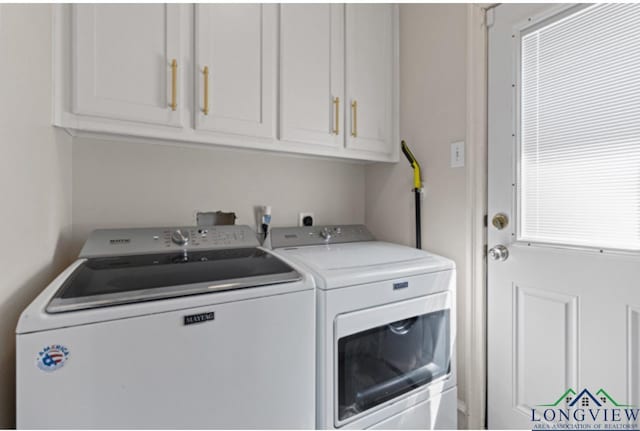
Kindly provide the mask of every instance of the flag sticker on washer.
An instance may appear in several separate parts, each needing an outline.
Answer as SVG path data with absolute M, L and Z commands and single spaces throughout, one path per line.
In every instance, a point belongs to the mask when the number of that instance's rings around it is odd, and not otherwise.
M 45 346 L 38 354 L 36 362 L 37 366 L 42 370 L 48 372 L 52 372 L 62 367 L 69 358 L 70 353 L 68 348 L 59 344 L 52 344 L 54 345 Z
M 204 313 L 189 315 L 185 315 L 184 318 L 184 325 L 189 325 L 198 323 L 202 323 L 207 321 L 211 321 L 215 319 L 215 313 L 213 312 L 208 312 Z

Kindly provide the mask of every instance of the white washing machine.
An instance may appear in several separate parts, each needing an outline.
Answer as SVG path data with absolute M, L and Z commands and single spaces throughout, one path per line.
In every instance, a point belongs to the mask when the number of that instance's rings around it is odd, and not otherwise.
M 317 288 L 317 428 L 457 429 L 457 401 L 455 351 L 455 266 L 452 261 L 421 250 L 375 240 L 363 225 L 289 228 L 274 228 L 271 233 L 272 246 L 278 256 L 314 275 Z
M 94 231 L 76 261 L 45 289 L 21 315 L 17 329 L 17 424 L 18 428 L 171 428 L 313 428 L 315 424 L 315 292 L 312 277 L 300 273 L 268 251 L 259 248 L 253 231 L 244 226 L 224 226 L 208 228 L 167 228 Z

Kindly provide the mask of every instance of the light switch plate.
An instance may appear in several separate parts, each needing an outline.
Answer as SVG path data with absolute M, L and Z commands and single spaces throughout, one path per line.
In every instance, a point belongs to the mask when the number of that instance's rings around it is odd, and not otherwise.
M 464 141 L 459 142 L 451 143 L 451 162 L 450 164 L 452 168 L 464 167 L 465 161 L 465 156 Z

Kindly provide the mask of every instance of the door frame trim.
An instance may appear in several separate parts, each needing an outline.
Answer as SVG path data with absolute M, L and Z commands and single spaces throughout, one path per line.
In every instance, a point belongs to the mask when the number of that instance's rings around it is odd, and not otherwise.
M 464 322 L 466 360 L 463 365 L 463 371 L 467 385 L 464 395 L 466 411 L 460 410 L 461 414 L 466 415 L 468 429 L 486 429 L 487 348 L 486 325 L 487 310 L 486 305 L 486 230 L 485 219 L 487 212 L 487 141 L 488 125 L 487 121 L 488 101 L 487 97 L 488 61 L 487 55 L 488 37 L 488 28 L 491 19 L 490 4 L 469 4 L 467 8 L 467 29 L 466 114 L 467 163 L 466 167 L 467 209 L 466 221 L 467 245 L 465 254 L 469 265 L 464 285 L 466 301 L 465 313 L 468 317 Z

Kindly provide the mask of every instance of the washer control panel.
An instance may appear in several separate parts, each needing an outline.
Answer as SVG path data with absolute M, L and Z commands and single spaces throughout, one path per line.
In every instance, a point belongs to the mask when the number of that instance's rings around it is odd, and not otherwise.
M 82 258 L 92 257 L 115 256 L 172 252 L 233 248 L 259 247 L 259 243 L 253 230 L 249 226 L 234 225 L 230 226 L 209 226 L 125 229 L 113 229 L 97 230 L 91 233 L 80 254 Z
M 364 225 L 327 225 L 325 226 L 297 227 L 283 228 L 273 228 L 270 233 L 271 237 L 271 244 L 273 249 L 292 247 L 343 243 L 369 241 L 376 240 Z

